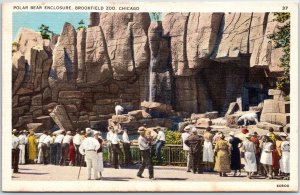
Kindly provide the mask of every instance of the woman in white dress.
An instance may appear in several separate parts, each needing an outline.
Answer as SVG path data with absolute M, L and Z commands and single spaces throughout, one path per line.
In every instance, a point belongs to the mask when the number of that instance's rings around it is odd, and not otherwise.
M 281 146 L 280 147 L 282 155 L 281 157 L 280 164 L 280 168 L 282 173 L 284 173 L 284 178 L 282 179 L 289 179 L 290 167 L 290 143 L 287 139 L 287 134 L 283 133 L 281 133 L 280 136 L 282 140 Z
M 205 171 L 209 171 L 210 173 L 212 170 L 212 166 L 211 166 L 214 162 L 214 154 L 212 140 L 214 135 L 211 132 L 211 130 L 209 126 L 204 133 L 203 138 L 204 138 L 203 155 L 203 161 L 205 165 Z
M 246 139 L 243 143 L 243 147 L 245 163 L 245 170 L 249 179 L 253 179 L 252 178 L 253 173 L 257 171 L 257 166 L 255 153 L 256 151 L 255 145 L 254 143 L 250 141 L 251 136 L 248 132 L 246 135 Z
M 96 168 L 99 175 L 98 176 L 101 180 L 102 176 L 102 172 L 104 171 L 103 164 L 103 140 L 101 136 L 101 132 L 99 131 L 94 131 L 94 138 L 99 141 L 100 147 L 97 152 L 97 164 Z
M 263 166 L 267 174 L 267 179 L 271 179 L 273 178 L 272 159 L 273 143 L 269 136 L 271 135 L 268 132 L 267 136 L 263 136 L 262 138 L 262 142 L 263 141 L 261 145 L 262 151 L 260 162 Z

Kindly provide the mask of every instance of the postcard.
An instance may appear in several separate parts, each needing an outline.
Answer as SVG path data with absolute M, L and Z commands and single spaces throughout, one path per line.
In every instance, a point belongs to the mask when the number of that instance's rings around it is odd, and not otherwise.
M 298 32 L 298 3 L 288 2 L 171 2 L 19 2 L 3 3 L 2 50 L 2 190 L 8 192 L 245 192 L 298 192 Z

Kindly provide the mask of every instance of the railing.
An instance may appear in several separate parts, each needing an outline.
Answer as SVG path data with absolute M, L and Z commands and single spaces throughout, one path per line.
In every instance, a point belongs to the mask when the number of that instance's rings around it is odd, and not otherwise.
M 183 150 L 181 145 L 176 145 L 166 144 L 161 150 L 161 156 L 164 164 L 168 165 L 185 166 L 186 166 L 187 159 L 186 158 L 187 154 L 186 151 Z M 132 161 L 138 163 L 142 162 L 141 161 L 141 157 L 140 152 L 138 145 L 131 145 L 130 151 L 131 150 Z M 107 147 L 104 147 L 103 154 L 103 159 L 104 161 L 108 161 L 108 151 Z M 155 163 L 156 163 L 155 159 L 154 162 Z

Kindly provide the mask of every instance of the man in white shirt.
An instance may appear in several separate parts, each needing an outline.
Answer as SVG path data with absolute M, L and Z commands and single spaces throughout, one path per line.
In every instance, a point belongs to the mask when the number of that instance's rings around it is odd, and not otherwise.
M 47 131 L 43 131 L 43 133 L 40 137 L 38 141 L 38 159 L 37 163 L 39 164 L 43 163 L 45 159 L 44 160 L 44 156 L 42 148 L 43 142 L 44 140 L 47 136 Z
M 76 156 L 75 164 L 76 166 L 80 166 L 81 161 L 82 157 L 82 156 L 79 151 L 79 148 L 83 140 L 83 139 L 80 133 L 81 132 L 80 129 L 78 129 L 76 130 L 76 134 L 73 138 L 73 142 L 75 150 Z
M 19 151 L 20 149 L 19 156 L 19 164 L 25 164 L 25 153 L 26 139 L 27 141 L 26 136 L 24 131 L 21 131 L 20 135 L 18 136 L 19 140 Z
M 119 169 L 120 168 L 119 164 L 119 160 L 120 160 L 122 164 L 123 154 L 121 150 L 120 145 L 121 141 L 118 135 L 118 131 L 113 131 L 113 134 L 111 138 L 112 147 L 113 155 L 113 165 L 115 169 Z
M 72 138 L 72 134 L 71 131 L 67 131 L 67 133 L 64 137 L 62 141 L 61 154 L 60 166 L 65 166 L 66 164 L 66 159 L 68 159 L 68 155 L 70 143 Z
M 53 144 L 54 141 L 52 137 L 51 136 L 51 132 L 47 132 L 47 136 L 46 137 L 43 141 L 42 146 L 43 157 L 44 161 L 43 160 L 44 165 L 48 164 L 50 161 L 50 150 L 49 152 L 50 148 L 50 144 Z
M 156 146 L 156 155 L 158 162 L 158 164 L 162 164 L 161 153 L 161 149 L 165 144 L 166 140 L 165 137 L 165 133 L 164 133 L 162 128 L 158 127 L 156 128 L 158 131 Z
M 91 171 L 92 167 L 94 171 L 94 178 L 97 180 L 101 179 L 98 177 L 97 160 L 97 151 L 100 147 L 100 143 L 93 137 L 93 133 L 92 129 L 88 128 L 86 130 L 87 138 L 83 140 L 83 141 L 79 148 L 80 153 L 85 156 L 88 172 L 88 180 L 92 179 L 91 178 Z
M 191 172 L 191 168 L 189 160 L 190 159 L 189 152 L 190 148 L 185 144 L 186 139 L 190 136 L 191 127 L 189 125 L 184 128 L 184 133 L 182 133 L 181 137 L 181 141 L 183 148 L 183 149 L 187 155 L 187 172 Z
M 57 135 L 57 136 L 54 141 L 54 152 L 56 153 L 55 160 L 55 165 L 59 165 L 61 157 L 61 147 L 63 139 L 65 135 L 65 131 L 64 130 L 61 134 Z
M 127 133 L 127 129 L 123 129 L 122 139 L 123 143 L 124 155 L 125 157 L 124 162 L 125 160 L 125 165 L 130 165 L 132 162 L 130 147 L 131 143 L 129 139 L 129 137 Z
M 140 134 L 139 138 L 138 139 L 138 143 L 141 154 L 142 159 L 142 163 L 137 174 L 138 177 L 143 178 L 144 178 L 142 175 L 146 166 L 147 166 L 149 173 L 149 177 L 150 179 L 154 179 L 154 173 L 152 159 L 150 156 L 150 145 L 151 140 L 147 140 L 146 136 L 145 129 L 144 127 L 139 127 L 138 131 Z
M 12 163 L 13 173 L 18 173 L 18 169 L 19 157 L 19 138 L 17 137 L 18 135 L 18 131 L 15 129 L 13 129 L 12 134 L 13 134 L 12 137 Z
M 111 164 L 113 164 L 113 156 L 112 147 L 111 140 L 113 133 L 113 127 L 111 126 L 108 127 L 108 132 L 106 136 L 108 150 L 109 162 Z

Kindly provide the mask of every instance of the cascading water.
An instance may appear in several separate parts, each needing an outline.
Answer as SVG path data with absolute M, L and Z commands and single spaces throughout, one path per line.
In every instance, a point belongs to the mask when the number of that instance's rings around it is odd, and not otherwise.
M 153 56 L 151 55 L 150 65 L 149 67 L 149 71 L 148 88 L 149 88 L 148 91 L 149 97 L 148 101 L 151 102 L 153 102 L 155 98 L 155 91 L 156 93 L 155 87 L 156 85 L 155 72 L 153 72 L 153 68 L 155 65 L 157 61 L 157 59 Z

